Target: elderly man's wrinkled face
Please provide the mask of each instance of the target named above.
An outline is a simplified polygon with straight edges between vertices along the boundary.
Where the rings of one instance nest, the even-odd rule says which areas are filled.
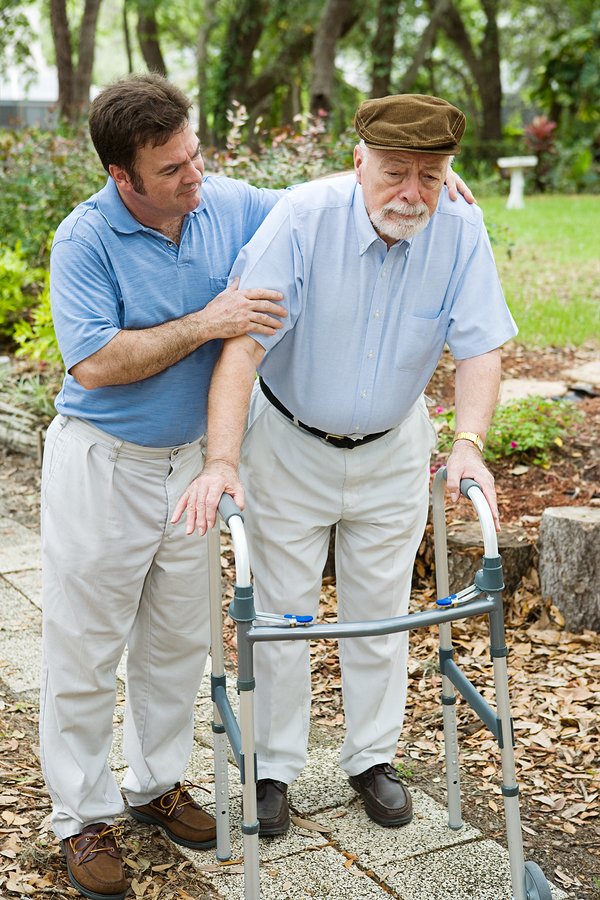
[[[445,180],[449,157],[435,154],[398,151],[384,151],[357,145],[354,152],[356,178],[362,187],[364,200],[368,215],[376,231],[389,246],[398,241],[413,237],[425,228],[436,207]]]

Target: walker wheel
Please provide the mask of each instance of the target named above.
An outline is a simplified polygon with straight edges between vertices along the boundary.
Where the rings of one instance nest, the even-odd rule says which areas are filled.
[[[543,873],[539,865],[533,861],[529,861],[524,863],[525,875],[525,883],[527,895],[527,900],[552,900],[552,895],[549,883]]]

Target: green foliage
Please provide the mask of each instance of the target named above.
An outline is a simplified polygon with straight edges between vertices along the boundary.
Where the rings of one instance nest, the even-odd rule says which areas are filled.
[[[26,308],[34,302],[35,288],[43,278],[44,273],[42,268],[30,268],[20,242],[16,242],[14,250],[7,246],[0,245],[0,331],[6,334],[11,334],[15,322]]]
[[[25,357],[41,362],[57,366],[61,365],[62,359],[54,328],[50,300],[49,274],[46,271],[44,287],[39,299],[38,305],[32,310],[30,317],[17,323],[14,329],[13,338],[18,347],[17,355]]]
[[[33,77],[35,70],[32,64],[30,49],[32,38],[32,29],[28,18],[23,9],[23,0],[3,0],[0,4],[0,74],[6,74],[12,66],[16,66],[28,79]]]
[[[551,400],[538,396],[533,396],[524,399],[514,400],[498,406],[487,434],[484,458],[490,462],[509,458],[547,468],[551,465],[552,452],[563,445],[563,438],[571,427],[582,420],[583,415],[573,402],[566,400]],[[439,406],[433,417],[441,428],[439,432],[439,445],[441,450],[450,451],[455,430],[455,410],[444,410]]]
[[[227,139],[227,151],[213,153],[212,164],[222,174],[246,180],[260,187],[281,188],[296,183],[324,176],[330,173],[352,169],[352,152],[357,137],[349,134],[336,139],[327,131],[323,117],[297,117],[294,130],[287,128],[272,132],[260,142],[256,151],[241,143],[247,119],[247,112],[243,106],[235,104],[234,109],[228,114],[230,129]]]
[[[3,242],[12,246],[19,241],[31,265],[35,266],[46,263],[49,249],[48,238],[57,225],[76,205],[99,189],[106,179],[87,135],[82,133],[55,134],[32,129],[19,132],[0,132],[0,230]]]
[[[57,413],[53,402],[59,388],[61,376],[59,370],[44,367],[41,371],[33,372],[11,372],[3,375],[2,388],[5,395],[9,398],[11,405],[27,410],[40,417],[49,420]]]
[[[414,771],[411,765],[401,761],[397,761],[394,767],[399,778],[406,781],[412,779],[414,775]]]

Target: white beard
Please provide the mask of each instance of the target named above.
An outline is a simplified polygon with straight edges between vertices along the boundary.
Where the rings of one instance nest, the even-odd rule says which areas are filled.
[[[389,203],[384,206],[376,213],[370,215],[371,222],[376,231],[380,234],[398,241],[413,237],[420,233],[428,224],[430,217],[429,211],[425,203],[410,204],[404,203]],[[412,217],[410,221],[398,220],[396,214]]]

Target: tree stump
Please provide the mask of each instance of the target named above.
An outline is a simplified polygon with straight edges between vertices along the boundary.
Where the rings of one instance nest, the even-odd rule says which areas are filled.
[[[473,521],[450,526],[447,534],[449,586],[452,593],[472,584],[476,573],[481,566],[483,547],[481,527],[478,522]],[[498,549],[501,556],[506,593],[512,595],[533,564],[534,550],[522,528],[512,525],[504,525],[498,535]]]
[[[553,507],[545,510],[541,519],[539,542],[539,569],[542,597],[550,598],[564,616],[566,627],[572,632],[580,632],[586,629],[600,631],[600,509],[588,507]]]

